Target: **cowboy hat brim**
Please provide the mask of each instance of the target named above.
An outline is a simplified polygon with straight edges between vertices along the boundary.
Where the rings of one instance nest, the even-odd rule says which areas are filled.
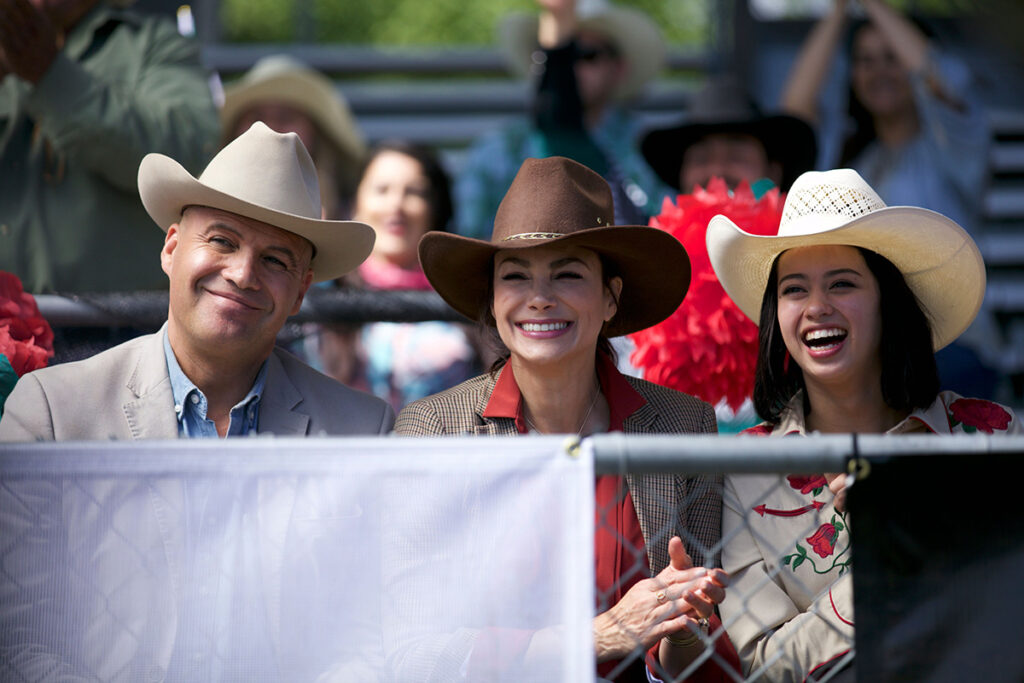
[[[334,279],[356,268],[369,256],[375,242],[375,233],[369,225],[354,221],[336,221],[313,219],[264,207],[241,199],[208,186],[195,178],[177,162],[165,155],[149,154],[141,162],[138,175],[138,183],[141,200],[148,213],[165,233],[171,225],[179,222],[185,207],[195,205],[218,209],[263,222],[306,238],[314,245],[316,251],[312,264],[315,282]]]
[[[851,220],[841,216],[808,215],[788,223],[786,235],[768,236],[746,233],[727,217],[717,214],[709,223],[706,238],[710,261],[723,288],[745,315],[757,324],[771,268],[780,254],[791,248],[822,245],[845,245],[865,248],[887,258],[901,272],[931,322],[934,350],[938,350],[949,344],[968,328],[982,305],[986,284],[985,266],[979,250],[965,230],[955,222],[936,212],[918,207],[895,206],[883,208]]]
[[[628,7],[608,6],[598,13],[578,17],[579,30],[598,32],[613,41],[627,65],[627,73],[615,90],[616,99],[627,100],[638,96],[646,84],[657,75],[665,62],[666,50],[660,31],[655,23],[643,12]],[[529,75],[533,63],[532,54],[539,49],[537,40],[539,19],[537,14],[511,13],[500,22],[498,30],[498,44],[510,67],[519,75]]]
[[[680,173],[685,152],[693,143],[710,134],[748,134],[758,139],[764,146],[768,160],[780,162],[783,171],[780,189],[787,190],[799,175],[814,168],[817,154],[816,138],[812,127],[799,118],[785,115],[773,115],[748,119],[717,122],[698,122],[686,123],[668,128],[652,130],[643,137],[641,150],[644,157],[663,182],[683,192],[690,192],[693,188],[680,188]]]
[[[690,261],[682,244],[670,234],[656,228],[637,226],[613,226],[581,230],[558,237],[541,239],[521,239],[498,243],[445,233],[429,232],[419,242],[420,262],[428,279],[440,296],[462,315],[479,322],[481,313],[491,303],[485,299],[493,273],[494,256],[499,251],[507,249],[528,249],[551,244],[586,248],[598,253],[623,281],[617,312],[605,328],[605,334],[610,337],[625,335],[654,325],[673,313],[684,298],[690,282]]]

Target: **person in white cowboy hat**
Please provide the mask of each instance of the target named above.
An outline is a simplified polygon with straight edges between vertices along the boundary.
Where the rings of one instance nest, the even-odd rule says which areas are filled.
[[[661,198],[668,192],[638,151],[637,140],[641,125],[623,106],[638,95],[664,64],[666,48],[657,24],[642,11],[600,0],[538,0],[540,15],[516,13],[505,17],[498,29],[500,47],[515,71],[537,77],[537,88],[532,105],[531,120],[514,123],[484,134],[472,144],[455,182],[455,230],[462,235],[484,239],[490,235],[497,207],[526,157],[567,156],[599,172],[611,185],[616,204],[616,220],[622,223],[642,223],[659,208]]]
[[[754,405],[765,422],[747,433],[776,436],[818,433],[950,434],[985,432],[992,434],[1022,433],[1021,423],[1009,409],[989,401],[966,399],[941,388],[933,352],[951,342],[968,327],[981,306],[985,288],[985,267],[978,249],[964,228],[939,213],[917,207],[885,205],[871,187],[852,169],[801,174],[788,193],[777,236],[748,234],[726,217],[716,215],[708,225],[707,242],[711,263],[725,291],[748,317],[759,323],[759,352],[754,391]],[[747,672],[761,670],[774,680],[800,680],[831,667],[850,673],[854,622],[844,475],[824,473],[786,477],[767,475],[726,477],[723,537],[729,539],[723,551],[723,566],[734,580],[720,611]]]
[[[338,491],[314,478],[167,476],[140,478],[122,473],[108,477],[36,481],[23,504],[0,505],[0,529],[19,529],[20,543],[0,576],[0,628],[4,633],[3,679],[36,680],[57,674],[92,680],[260,680],[271,672],[285,680],[312,680],[330,671],[349,680],[373,680],[374,632],[360,622],[371,607],[345,602],[352,612],[338,612],[330,598],[341,584],[347,596],[376,595],[365,572],[333,557],[329,568],[317,565],[317,549],[338,543],[337,504],[321,509]],[[373,230],[363,223],[322,220],[315,166],[295,133],[279,134],[258,122],[218,153],[197,179],[170,157],[148,154],[138,169],[139,192],[148,213],[166,234],[160,261],[171,283],[168,321],[159,332],[124,343],[89,359],[25,374],[13,390],[0,426],[0,441],[211,438],[268,435],[287,437],[383,434],[391,430],[395,413],[383,400],[346,388],[275,347],[275,337],[312,282],[337,277],[361,264],[374,243]],[[310,624],[341,624],[353,637],[311,648]],[[52,586],[65,586],[58,609],[41,610],[31,607],[52,600]],[[341,503],[360,512],[373,504],[351,492]],[[326,586],[310,577],[330,577]]]
[[[138,170],[139,193],[149,215],[166,234],[159,260],[170,282],[168,321],[158,333],[138,338],[86,360],[53,367],[23,376],[10,396],[0,429],[0,441],[224,437],[256,433],[290,435],[387,433],[395,415],[383,401],[344,387],[275,347],[275,339],[289,315],[296,313],[311,282],[333,279],[357,267],[370,254],[374,241],[373,229],[360,222],[322,220],[315,166],[295,133],[279,134],[258,122],[217,154],[197,180],[172,158],[157,154],[146,155]]]
[[[255,121],[261,121],[279,133],[296,132],[313,159],[319,175],[324,217],[335,219],[349,216],[352,200],[366,152],[365,139],[344,97],[327,77],[293,57],[286,55],[272,55],[260,59],[243,77],[225,87],[225,100],[220,112],[225,141],[229,141],[248,130]]]

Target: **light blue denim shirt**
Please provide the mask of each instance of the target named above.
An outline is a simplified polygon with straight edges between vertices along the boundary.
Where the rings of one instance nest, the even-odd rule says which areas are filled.
[[[164,336],[164,347],[178,425],[179,436],[189,438],[218,438],[215,423],[207,418],[208,403],[204,394],[182,371],[171,348],[166,330]],[[265,384],[268,363],[264,362],[248,394],[232,408],[227,436],[243,436],[256,431],[258,424],[260,403]]]

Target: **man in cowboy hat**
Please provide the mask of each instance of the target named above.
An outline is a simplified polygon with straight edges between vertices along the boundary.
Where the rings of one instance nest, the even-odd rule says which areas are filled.
[[[752,185],[764,179],[786,191],[798,175],[813,168],[816,155],[816,143],[813,129],[801,119],[786,115],[765,115],[735,77],[719,76],[709,81],[695,96],[687,117],[675,126],[651,131],[644,136],[641,146],[644,157],[665,183],[683,193],[691,192],[695,186],[704,187],[712,177],[722,177],[732,189],[744,180]]]
[[[537,0],[543,9],[539,15],[511,14],[499,26],[499,42],[515,71],[539,77],[532,121],[518,122],[485,134],[472,144],[456,182],[456,232],[473,238],[489,237],[497,208],[525,158],[565,155],[599,172],[611,185],[616,205],[616,220],[621,223],[646,223],[647,216],[657,211],[665,189],[642,157],[636,145],[639,124],[621,105],[637,96],[662,67],[666,51],[659,27],[648,15],[633,8],[617,6],[605,0]]]
[[[148,213],[166,234],[159,260],[171,283],[168,321],[158,333],[138,338],[83,361],[53,367],[23,376],[9,397],[0,427],[0,441],[188,438],[267,433],[277,435],[372,434],[389,432],[394,414],[385,402],[342,386],[274,347],[275,339],[289,315],[296,313],[311,282],[336,278],[359,265],[371,251],[374,239],[372,228],[359,222],[321,220],[320,195],[314,165],[296,133],[278,134],[259,122],[217,154],[197,180],[171,158],[153,153],[143,159],[138,173],[139,191]]]

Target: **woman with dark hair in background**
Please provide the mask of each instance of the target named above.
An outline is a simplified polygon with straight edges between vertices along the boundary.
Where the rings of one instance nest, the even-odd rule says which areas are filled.
[[[985,290],[985,270],[979,251],[965,230],[943,215],[918,207],[888,207],[853,169],[803,173],[787,196],[778,236],[748,234],[722,215],[708,225],[707,242],[712,265],[724,289],[746,316],[759,321],[759,352],[754,391],[754,405],[765,422],[746,433],[775,436],[818,433],[884,433],[888,434],[1021,433],[1021,425],[1011,411],[999,405],[941,390],[933,353],[965,331],[979,309]],[[720,608],[747,675],[765,675],[777,681],[801,681],[835,667],[852,676],[853,611],[849,532],[845,506],[845,475],[828,473],[805,475],[737,475],[725,477],[723,566],[733,578],[730,594]]]
[[[355,196],[353,218],[371,225],[377,235],[372,254],[358,271],[359,284],[375,290],[431,290],[417,257],[416,244],[429,231],[445,231],[453,214],[449,179],[434,152],[423,146],[391,140],[373,146],[363,167]],[[397,412],[407,403],[457,384],[478,372],[477,353],[462,325],[435,321],[418,323],[379,322],[360,327],[330,326],[320,334],[320,355],[326,373],[347,384],[355,384],[389,401]]]

